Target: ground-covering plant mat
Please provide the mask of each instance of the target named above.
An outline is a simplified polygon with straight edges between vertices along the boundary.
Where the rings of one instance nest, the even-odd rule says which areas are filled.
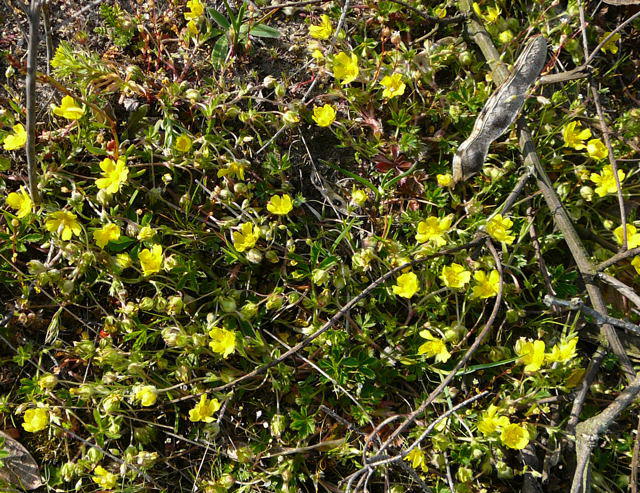
[[[539,1],[308,1],[162,0],[73,2],[5,0],[0,6],[0,382],[0,478],[3,490],[72,491],[330,491],[535,492],[637,491],[640,333],[638,179],[640,139],[640,10],[633,2]]]

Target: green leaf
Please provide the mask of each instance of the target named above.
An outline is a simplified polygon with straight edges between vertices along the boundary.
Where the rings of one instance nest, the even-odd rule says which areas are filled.
[[[353,179],[370,189],[374,192],[378,199],[380,195],[380,192],[376,186],[370,181],[356,174],[342,168],[330,162],[322,160],[321,163],[325,164],[335,170],[340,172]]]
[[[231,25],[228,19],[225,18],[223,14],[214,9],[208,9],[208,13],[213,19],[222,29],[226,31]]]
[[[212,64],[217,68],[221,66],[226,60],[229,49],[228,41],[226,36],[221,36],[216,42],[212,50],[211,59]]]
[[[268,26],[264,24],[257,24],[250,30],[249,34],[258,37],[268,38],[272,38],[276,39],[280,37],[281,33],[276,29],[272,27]]]

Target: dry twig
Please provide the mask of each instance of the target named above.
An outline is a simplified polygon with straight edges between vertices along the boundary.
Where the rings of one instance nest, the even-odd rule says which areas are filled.
[[[32,0],[30,5],[29,14],[29,34],[27,66],[25,85],[26,91],[26,126],[27,134],[26,153],[28,172],[29,190],[31,198],[34,204],[39,204],[40,200],[39,191],[37,185],[37,164],[35,148],[36,133],[35,129],[36,121],[36,83],[37,61],[37,54],[39,42],[39,33],[41,0]]]

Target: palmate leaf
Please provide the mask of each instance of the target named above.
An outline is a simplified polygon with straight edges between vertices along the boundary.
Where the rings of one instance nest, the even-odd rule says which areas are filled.
[[[4,443],[2,449],[5,453],[0,468],[0,487],[3,482],[13,486],[28,490],[33,490],[38,488],[44,484],[40,474],[38,465],[34,459],[24,446],[8,435],[0,431],[0,437]]]

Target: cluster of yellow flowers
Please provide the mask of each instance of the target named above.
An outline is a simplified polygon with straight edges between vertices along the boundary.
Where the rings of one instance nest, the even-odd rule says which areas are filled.
[[[314,107],[312,119],[321,127],[327,127],[331,125],[335,120],[337,114],[336,110],[331,104],[326,104],[320,107],[316,106]]]
[[[240,230],[232,233],[233,244],[235,249],[241,253],[254,247],[260,236],[260,228],[252,223],[247,222],[240,225]],[[275,195],[270,198],[266,205],[268,211],[275,215],[286,215],[293,210],[293,202],[291,198],[288,194],[282,194],[281,196]]]
[[[54,114],[71,120],[78,120],[84,115],[85,111],[83,107],[79,106],[71,96],[64,96],[60,106],[53,106],[52,110]],[[22,148],[26,144],[27,138],[27,133],[25,128],[21,123],[17,123],[12,128],[12,132],[4,137],[3,142],[3,148],[6,150],[17,150]]]
[[[27,134],[26,130],[22,124],[18,123],[12,127],[13,132],[7,135],[3,140],[3,146],[5,150],[16,150],[22,148],[26,144],[27,138]]]
[[[188,21],[187,26],[188,31],[193,35],[195,35],[198,33],[198,29],[197,22],[204,13],[204,6],[200,0],[188,0],[186,5],[189,10],[183,14],[186,21]]]
[[[104,490],[112,490],[116,486],[118,479],[117,475],[113,473],[108,471],[102,466],[98,465],[94,470],[93,481]]]
[[[213,327],[209,332],[211,339],[209,345],[213,352],[220,354],[225,359],[236,350],[236,335],[234,331],[232,331],[217,327]]]
[[[592,135],[589,128],[581,129],[580,123],[575,121],[569,123],[564,127],[562,132],[565,146],[578,150],[586,149],[589,156],[597,160],[602,160],[608,157],[608,150],[603,142],[599,139],[590,139]],[[583,142],[590,138],[586,144]]]
[[[617,185],[613,167],[612,165],[605,165],[600,174],[596,173],[592,173],[589,179],[597,185],[595,192],[601,197],[618,192],[617,191]],[[621,185],[626,177],[625,171],[618,169],[617,172],[618,180]]]
[[[474,279],[476,283],[472,290],[472,298],[484,299],[496,296],[498,293],[500,282],[500,277],[497,270],[493,270],[489,273],[479,270],[474,273]],[[461,265],[456,263],[452,263],[443,267],[440,276],[440,278],[445,286],[454,289],[460,289],[465,287],[471,280],[471,272],[466,269]],[[419,281],[416,274],[412,272],[408,272],[399,276],[392,288],[393,293],[397,295],[408,299],[414,296],[420,289]]]
[[[496,433],[500,433],[499,438],[502,443],[509,448],[520,450],[525,448],[528,444],[530,440],[530,434],[526,427],[522,425],[511,423],[508,417],[499,415],[499,408],[492,404],[483,414],[477,426],[478,430],[485,436],[491,435]]]
[[[434,357],[436,362],[446,363],[451,356],[447,348],[446,341],[442,338],[435,337],[429,330],[423,330],[419,333],[422,338],[426,339],[426,342],[421,345],[418,350],[418,355],[425,355],[429,358]]]
[[[483,11],[477,2],[473,2],[472,7],[476,15],[488,23],[491,24],[497,21],[501,13],[501,9],[496,6],[489,6]]]
[[[21,187],[18,192],[13,192],[8,194],[6,198],[6,204],[10,207],[16,210],[16,216],[19,218],[23,218],[32,212],[33,204],[31,199],[28,193],[24,187]]]
[[[577,354],[576,349],[578,337],[564,338],[557,344],[552,347],[550,353],[545,353],[546,346],[544,341],[540,340],[532,340],[524,338],[520,338],[515,345],[515,353],[519,356],[518,360],[518,364],[525,365],[524,370],[527,373],[537,372],[545,363],[566,363],[573,359]]]
[[[626,232],[627,248],[631,249],[640,246],[640,233],[638,232],[636,227],[632,224],[626,223]],[[618,244],[621,245],[624,243],[624,229],[622,225],[616,228],[613,232],[615,238]]]
[[[22,425],[25,430],[29,432],[37,432],[45,429],[49,424],[50,417],[48,408],[44,407],[35,407],[37,408],[28,409],[23,416],[23,423]]]
[[[216,398],[209,400],[204,393],[201,397],[199,402],[189,412],[189,417],[190,421],[195,422],[201,421],[206,423],[210,423],[214,421],[213,414],[220,409],[221,405]]]
[[[507,218],[505,218],[500,214],[495,214],[487,223],[485,229],[490,236],[497,241],[507,244],[512,244],[515,239],[515,236],[511,234],[511,229],[513,225],[513,221]]]
[[[142,406],[147,407],[152,406],[156,403],[158,396],[158,391],[156,387],[152,385],[143,385],[134,387],[134,398],[139,401]]]

